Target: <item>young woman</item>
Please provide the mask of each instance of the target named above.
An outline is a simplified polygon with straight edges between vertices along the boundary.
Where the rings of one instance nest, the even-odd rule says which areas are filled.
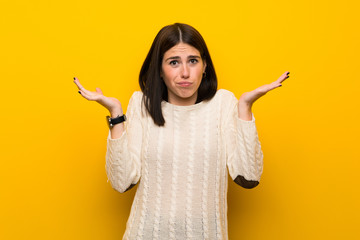
[[[244,188],[252,188],[258,185],[263,169],[263,155],[258,137],[254,116],[251,109],[254,102],[269,91],[278,87],[288,76],[287,71],[276,81],[245,93],[237,100],[231,92],[221,89],[217,91],[217,79],[212,61],[204,40],[198,31],[186,24],[175,23],[161,29],[155,39],[140,71],[139,82],[142,91],[134,92],[129,102],[126,119],[119,101],[114,98],[104,96],[99,88],[92,92],[83,88],[78,79],[74,78],[80,94],[86,99],[96,101],[108,109],[110,113],[108,117],[110,129],[107,144],[106,163],[105,167],[108,178],[113,188],[122,193],[130,189],[139,182],[123,239],[228,239],[227,224],[227,168],[231,179]]]

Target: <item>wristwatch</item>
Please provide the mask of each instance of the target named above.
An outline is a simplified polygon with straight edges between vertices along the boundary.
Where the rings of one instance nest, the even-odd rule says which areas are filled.
[[[118,117],[114,118],[109,117],[111,116],[106,116],[107,122],[110,130],[111,129],[112,129],[114,125],[121,123],[125,121],[126,121],[126,116],[124,113],[122,116],[118,115]]]

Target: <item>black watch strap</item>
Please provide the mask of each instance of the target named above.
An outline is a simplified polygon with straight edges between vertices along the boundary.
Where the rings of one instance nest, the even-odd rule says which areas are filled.
[[[106,116],[108,125],[110,129],[115,125],[123,122],[126,121],[126,115],[124,114],[121,116],[119,116],[115,118],[111,118],[110,116]]]

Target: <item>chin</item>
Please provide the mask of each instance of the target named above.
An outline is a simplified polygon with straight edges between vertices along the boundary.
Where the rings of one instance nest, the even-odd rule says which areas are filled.
[[[192,97],[197,93],[191,90],[187,90],[189,91],[180,91],[178,95],[178,97],[186,99],[188,99]]]

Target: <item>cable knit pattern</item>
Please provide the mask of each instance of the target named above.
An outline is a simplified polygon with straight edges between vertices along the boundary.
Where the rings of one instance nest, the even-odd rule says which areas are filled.
[[[209,126],[210,118],[209,111],[206,112],[205,120],[205,124],[204,135],[203,137],[205,142],[204,143],[203,148],[204,146],[203,168],[204,174],[203,172],[202,187],[202,219],[203,233],[204,239],[209,239],[209,222],[208,215],[208,188],[209,166],[209,147],[210,143],[209,130],[210,132]]]
[[[161,193],[162,173],[162,165],[160,160],[162,155],[163,145],[163,128],[159,128],[159,136],[158,141],[159,141],[157,150],[158,154],[156,161],[156,165],[157,169],[156,174],[156,189],[157,189],[156,198],[155,205],[156,203],[155,211],[155,215],[153,239],[156,240],[159,238],[159,229],[160,219],[161,199]]]
[[[193,237],[192,232],[192,211],[191,213],[192,203],[193,198],[192,195],[193,185],[194,163],[194,159],[195,137],[195,133],[196,131],[194,111],[191,111],[190,114],[189,119],[189,123],[191,127],[190,132],[190,137],[189,156],[187,166],[187,184],[186,191],[187,189],[186,198],[186,235],[187,239],[191,239]]]
[[[148,201],[149,185],[149,163],[148,154],[149,145],[146,145],[145,150],[145,157],[144,161],[142,161],[144,167],[143,168],[142,175],[144,179],[144,181],[142,181],[142,187],[141,185],[142,191],[141,190],[142,196],[142,201],[140,217],[137,236],[136,239],[139,240],[143,239],[144,235],[145,235],[144,231],[144,227],[146,219],[145,220],[146,212],[150,210],[149,209],[147,205],[149,200]],[[149,128],[150,127],[146,126],[146,133],[145,138],[148,140],[150,134],[149,132]]]
[[[216,223],[216,239],[222,239],[221,236],[221,228],[220,209],[220,199],[221,191],[220,193],[221,169],[221,160],[220,162],[221,156],[221,152],[219,148],[221,139],[217,138],[217,146],[216,144],[217,149],[216,154],[217,152],[216,163],[217,164],[216,171],[216,179],[215,190],[218,194],[215,195],[215,199]],[[217,124],[217,134],[221,129],[221,124]],[[221,108],[221,101],[219,101],[218,103],[217,101],[218,108]],[[216,114],[217,120],[217,122],[219,122],[218,118],[221,116],[217,115]]]
[[[135,92],[130,99],[127,114],[128,119],[125,123],[125,132],[117,139],[111,139],[110,131],[107,141],[106,163],[105,167],[107,175],[112,187],[123,194],[133,184],[139,183],[128,221],[123,239],[167,239],[216,239],[220,240],[228,239],[227,222],[227,181],[228,173],[233,180],[240,176],[245,181],[260,181],[263,168],[263,155],[256,128],[254,115],[251,121],[246,121],[238,118],[237,100],[231,92],[220,89],[211,100],[202,102],[189,106],[178,106],[162,101],[162,110],[166,122],[164,127],[159,127],[154,124],[150,116],[143,111],[142,92]]]
[[[177,163],[179,156],[179,147],[180,141],[178,140],[179,138],[180,131],[179,126],[180,124],[179,119],[177,115],[176,116],[177,112],[174,112],[174,137],[173,135],[174,141],[174,147],[173,145],[174,151],[174,157],[172,163],[171,193],[171,204],[170,209],[169,228],[170,230],[169,235],[169,239],[171,240],[176,239],[175,230],[175,224],[176,206],[177,200],[176,202],[177,184],[178,168]]]

